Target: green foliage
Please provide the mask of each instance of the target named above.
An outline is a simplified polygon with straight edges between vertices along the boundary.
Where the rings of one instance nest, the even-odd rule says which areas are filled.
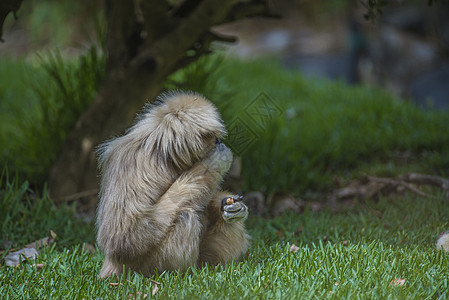
[[[360,86],[349,86],[340,82],[305,79],[299,72],[287,71],[275,62],[267,60],[247,62],[225,58],[218,66],[213,67],[204,60],[175,76],[185,83],[184,87],[191,88],[203,93],[216,103],[221,111],[229,133],[228,143],[237,155],[241,155],[243,163],[243,181],[247,190],[258,190],[269,192],[282,189],[301,193],[309,189],[324,191],[333,187],[333,176],[349,178],[374,169],[376,174],[393,175],[405,171],[420,171],[447,175],[449,161],[446,154],[449,150],[449,128],[447,124],[449,112],[424,111],[381,90]],[[246,147],[239,147],[234,128],[238,127],[244,141],[250,141]],[[271,113],[264,107],[264,103],[279,113]],[[220,94],[221,90],[232,91],[227,94]],[[214,95],[211,88],[217,91]]]
[[[39,66],[34,68],[28,65],[21,63],[25,68],[29,68],[29,78],[24,80],[23,75],[18,78],[9,78],[10,82],[20,80],[22,87],[11,90],[4,88],[3,93],[11,93],[11,98],[15,98],[19,103],[10,101],[7,107],[12,116],[10,118],[9,130],[3,131],[0,139],[5,142],[1,160],[12,169],[16,170],[26,178],[34,183],[42,183],[46,176],[51,165],[57,157],[58,152],[66,136],[73,126],[75,122],[88,106],[94,98],[104,75],[105,63],[103,53],[95,46],[90,46],[86,52],[77,59],[70,62],[63,59],[59,51],[50,52],[38,59]],[[26,93],[27,98],[21,98],[20,94],[25,94],[24,90],[32,90],[35,94]]]
[[[10,178],[4,170],[0,178],[0,245],[4,245],[6,240],[13,242],[15,247],[19,247],[39,239],[49,236],[50,230],[56,231],[57,236],[58,249],[70,246],[84,242],[93,242],[95,239],[94,232],[90,226],[75,216],[75,209],[65,206],[57,208],[49,197],[45,188],[41,195],[35,194],[29,187],[28,181],[20,184],[16,177]]]
[[[24,199],[32,194],[26,186],[13,183],[1,187],[2,212],[5,204],[11,207],[11,217],[7,220],[2,214],[2,234],[7,232],[22,244],[30,242],[58,224],[58,237],[65,238],[64,246],[60,247],[61,241],[55,246],[41,250],[36,262],[44,265],[43,270],[36,270],[30,260],[18,268],[0,266],[0,293],[3,299],[37,299],[60,298],[80,299],[109,298],[126,299],[131,296],[151,295],[154,288],[153,280],[160,283],[154,297],[179,299],[188,298],[227,299],[303,299],[328,297],[337,299],[346,298],[447,298],[449,294],[448,278],[449,274],[449,254],[435,250],[435,241],[439,232],[447,229],[449,214],[443,194],[433,201],[409,195],[401,199],[380,199],[378,203],[370,202],[360,203],[352,210],[334,214],[327,212],[319,213],[308,211],[301,215],[290,214],[274,219],[250,217],[248,227],[253,239],[247,257],[240,262],[234,262],[224,266],[208,266],[190,269],[188,273],[167,272],[148,278],[135,273],[100,281],[98,276],[104,256],[99,252],[92,254],[82,251],[81,242],[90,241],[93,230],[92,224],[78,223],[67,209],[59,210],[43,197],[41,204],[29,203]],[[405,278],[405,286],[391,286],[391,280]],[[42,233],[30,234],[30,228],[42,226]],[[292,243],[300,248],[296,253],[289,251]],[[109,282],[123,282],[117,286],[110,286]],[[79,227],[84,227],[89,234],[85,235]],[[5,198],[20,200],[13,203]]]
[[[206,98],[211,99],[221,108],[226,107],[227,99],[231,99],[235,92],[233,88],[228,86],[224,86],[219,79],[222,71],[222,67],[225,63],[225,57],[218,55],[204,55],[195,62],[170,76],[163,87],[168,90],[186,90],[198,92],[205,96]]]

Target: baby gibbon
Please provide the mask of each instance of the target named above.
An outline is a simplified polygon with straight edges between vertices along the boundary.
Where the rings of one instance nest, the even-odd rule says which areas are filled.
[[[101,177],[100,199],[97,218],[97,242],[105,254],[105,261],[99,275],[104,278],[114,274],[120,275],[124,269],[149,275],[167,270],[177,270],[184,271],[191,266],[200,266],[204,263],[221,264],[237,259],[247,250],[249,237],[245,230],[244,223],[249,211],[239,197],[219,190],[223,177],[230,167],[233,153],[220,140],[226,133],[221,117],[213,104],[198,93],[173,92],[160,95],[154,104],[148,105],[136,123],[122,136],[103,143],[98,150]]]

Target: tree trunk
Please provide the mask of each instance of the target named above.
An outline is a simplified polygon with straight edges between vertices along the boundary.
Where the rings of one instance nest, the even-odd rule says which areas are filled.
[[[107,77],[102,88],[93,104],[81,117],[65,142],[58,160],[52,168],[49,181],[51,195],[57,200],[62,197],[88,191],[94,191],[98,188],[99,180],[96,165],[95,149],[102,142],[110,138],[123,134],[124,130],[131,125],[135,115],[148,99],[155,99],[163,80],[155,80],[153,75],[136,77],[126,73],[124,75],[116,78]]]
[[[108,54],[105,80],[96,99],[86,112],[80,118],[66,140],[58,160],[54,165],[50,173],[49,184],[51,196],[56,200],[79,194],[95,194],[99,181],[96,163],[95,149],[102,142],[110,138],[123,134],[124,130],[131,125],[136,114],[148,100],[153,101],[160,91],[167,76],[178,69],[196,60],[202,55],[210,52],[209,47],[213,40],[233,41],[233,37],[224,37],[209,31],[212,26],[237,19],[255,15],[268,14],[268,7],[264,0],[245,1],[231,0],[186,0],[176,7],[170,7],[165,0],[152,1],[144,0],[129,1],[109,0],[107,4],[107,14],[108,30],[106,44]]]

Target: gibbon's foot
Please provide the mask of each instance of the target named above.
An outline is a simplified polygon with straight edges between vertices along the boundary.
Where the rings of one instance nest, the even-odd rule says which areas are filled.
[[[234,196],[230,197],[222,198],[222,215],[225,222],[230,223],[234,223],[238,221],[244,221],[248,216],[248,209],[246,205],[242,202],[243,196]]]

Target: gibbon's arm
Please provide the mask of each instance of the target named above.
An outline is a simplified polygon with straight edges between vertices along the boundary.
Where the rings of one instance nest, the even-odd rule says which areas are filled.
[[[204,210],[211,198],[217,191],[223,179],[224,174],[229,170],[232,159],[232,153],[224,144],[218,143],[215,148],[204,160],[197,163],[190,169],[182,174],[171,186],[157,202],[150,208],[146,217],[152,224],[149,224],[158,239],[151,240],[151,243],[155,245],[159,244],[160,240],[165,237],[167,233],[183,211],[189,210],[194,211]]]
[[[248,249],[250,237],[245,231],[244,222],[248,215],[248,209],[242,201],[237,201],[231,204],[226,204],[226,199],[234,196],[226,191],[222,191],[217,194],[214,199],[209,202],[204,220],[209,223],[204,223],[207,227],[205,235],[200,245],[200,263],[223,264],[242,257]]]

